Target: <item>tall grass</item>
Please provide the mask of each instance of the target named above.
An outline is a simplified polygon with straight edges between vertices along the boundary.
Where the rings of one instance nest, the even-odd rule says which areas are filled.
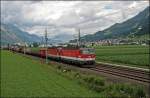
[[[106,62],[121,64],[124,64],[130,66],[134,66],[148,68],[150,66],[149,61],[149,47],[147,46],[130,45],[122,45],[120,46],[94,46],[94,47],[96,50],[96,59],[97,61]]]

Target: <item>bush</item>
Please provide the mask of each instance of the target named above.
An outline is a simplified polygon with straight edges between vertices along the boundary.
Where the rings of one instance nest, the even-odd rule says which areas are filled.
[[[102,78],[90,75],[91,76],[84,76],[84,79],[83,80],[88,83],[90,83],[94,85],[104,86],[105,84],[104,78],[103,80]]]
[[[144,91],[142,87],[129,84],[112,84],[108,86],[107,85],[105,92],[108,93],[109,98],[113,98],[117,97],[118,98],[123,98],[121,97],[126,98],[145,98],[146,97],[146,93]],[[110,97],[111,96],[113,97]]]
[[[143,87],[136,87],[135,93],[134,93],[136,98],[145,98],[146,96],[146,94],[142,88]]]
[[[80,78],[82,76],[78,73],[75,73],[74,76],[76,78]]]
[[[57,69],[62,69],[62,66],[58,65],[60,66],[57,66]]]
[[[91,76],[83,76],[83,82],[84,80],[85,84],[87,84],[87,86],[91,89],[96,90],[94,91],[100,92],[104,90],[104,87],[105,83],[104,79],[94,76],[90,75]]]
[[[105,96],[107,98],[132,98],[128,96],[129,95],[118,93],[120,92],[113,91],[109,91],[111,92],[104,92],[106,93]]]

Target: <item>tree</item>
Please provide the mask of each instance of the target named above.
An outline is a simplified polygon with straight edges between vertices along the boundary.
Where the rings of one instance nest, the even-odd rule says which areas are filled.
[[[40,45],[36,42],[33,42],[33,47],[38,47]]]

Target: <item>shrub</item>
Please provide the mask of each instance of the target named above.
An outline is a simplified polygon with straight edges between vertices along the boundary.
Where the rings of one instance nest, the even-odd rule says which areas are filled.
[[[95,85],[97,85],[104,86],[105,82],[103,78],[102,80],[102,78],[91,75],[89,76],[84,76],[84,79],[83,80],[88,83]]]
[[[58,65],[57,68],[58,69],[62,69],[62,66]]]
[[[80,74],[79,73],[75,73],[74,76],[76,78],[80,78]]]
[[[145,98],[146,96],[146,94],[142,88],[143,87],[136,87],[135,89],[135,93],[134,93],[136,98]]]
[[[87,83],[87,86],[91,89],[96,90],[94,91],[100,92],[104,90],[104,88],[105,82],[103,78],[102,80],[102,78],[91,75],[89,76],[83,76],[83,80],[86,85]]]
[[[118,98],[123,98],[121,97],[126,98],[145,98],[146,97],[146,93],[144,91],[142,87],[134,85],[128,84],[112,84],[108,86],[107,85],[105,92],[108,93],[109,98],[113,98],[117,97]],[[110,97],[111,96],[113,97]]]
[[[105,92],[105,97],[108,98],[129,98],[126,94],[122,94],[118,92],[114,91],[108,91],[110,92]]]

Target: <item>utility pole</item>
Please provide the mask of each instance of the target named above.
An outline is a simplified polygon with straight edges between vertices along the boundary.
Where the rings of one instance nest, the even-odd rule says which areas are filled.
[[[42,35],[41,45],[43,45],[43,37]]]
[[[78,38],[77,43],[78,47],[80,47],[80,30],[79,28],[78,34]]]
[[[24,41],[24,56],[26,52],[25,53],[26,49],[25,51],[26,47],[26,43]]]
[[[10,50],[10,47],[9,43],[7,44],[8,50]]]
[[[46,53],[46,64],[48,64],[47,51],[48,50],[47,45],[48,38],[47,37],[47,27],[45,30],[45,41]]]

